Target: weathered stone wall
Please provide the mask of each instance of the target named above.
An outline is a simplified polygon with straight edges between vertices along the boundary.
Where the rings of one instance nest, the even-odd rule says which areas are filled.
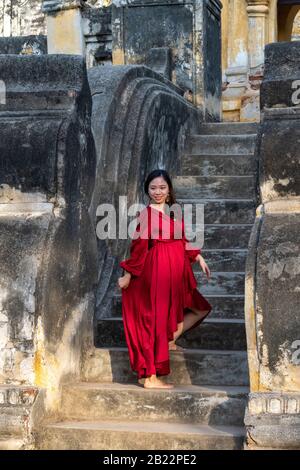
[[[97,65],[101,65],[104,63],[112,63],[112,39],[111,16],[111,7],[103,8],[92,8],[88,5],[82,9],[82,18],[83,32],[85,39],[87,68]]]
[[[0,106],[0,265],[0,380],[1,384],[30,385],[46,389],[45,406],[52,411],[58,408],[61,382],[79,377],[83,351],[92,346],[92,330],[94,307],[94,288],[96,281],[96,237],[89,213],[95,175],[95,151],[91,128],[91,98],[84,60],[78,56],[49,55],[31,56],[2,55],[0,62],[0,79],[5,85],[5,94]]]
[[[184,0],[180,3],[175,0],[168,0],[162,4],[155,1],[134,0],[126,2],[114,2],[112,6],[113,58],[113,64],[145,64],[160,72],[161,68],[161,61],[156,65],[149,55],[152,49],[169,49],[171,66],[164,68],[170,72],[165,75],[175,84],[184,90],[187,96],[197,107],[201,108],[205,120],[220,120],[221,74],[221,32],[220,17],[221,3],[217,0]]]
[[[40,35],[37,36],[33,35],[28,36],[8,37],[0,37],[0,54],[35,55],[47,54],[47,40],[46,36]]]
[[[300,448],[300,313],[299,309],[300,303],[300,173],[299,130],[300,120],[298,91],[300,82],[299,60],[300,56],[300,42],[269,44],[265,50],[265,74],[261,89],[261,109],[263,118],[259,129],[257,150],[258,154],[260,171],[259,177],[261,204],[257,210],[257,217],[251,237],[246,276],[246,322],[251,391],[246,421],[248,432],[248,444],[254,446],[281,448]]]
[[[24,36],[31,35],[46,34],[46,24],[45,17],[42,11],[42,0],[0,0],[0,36]]]

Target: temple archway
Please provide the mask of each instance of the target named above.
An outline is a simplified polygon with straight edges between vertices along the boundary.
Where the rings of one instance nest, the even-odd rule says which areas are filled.
[[[300,9],[300,0],[278,0],[277,14],[278,34],[278,42],[285,41],[290,41],[292,38],[292,34],[294,22],[296,16]]]

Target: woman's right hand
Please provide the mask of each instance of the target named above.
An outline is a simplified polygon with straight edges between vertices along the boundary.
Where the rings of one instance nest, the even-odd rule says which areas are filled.
[[[131,274],[128,272],[126,272],[122,277],[118,278],[118,284],[120,289],[126,289],[128,286],[130,282],[131,278]]]

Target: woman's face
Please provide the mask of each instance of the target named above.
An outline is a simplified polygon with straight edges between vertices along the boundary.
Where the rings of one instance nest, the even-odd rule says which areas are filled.
[[[150,183],[148,189],[149,195],[153,201],[154,200],[157,203],[164,203],[167,197],[169,192],[169,188],[168,183],[162,178],[164,177],[155,177]]]

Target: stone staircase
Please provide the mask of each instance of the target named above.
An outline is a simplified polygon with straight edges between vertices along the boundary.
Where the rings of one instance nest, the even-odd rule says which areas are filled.
[[[211,316],[199,327],[181,336],[177,343],[187,348],[184,352],[170,351],[172,373],[168,378],[177,385],[171,390],[145,390],[136,383],[136,378],[130,369],[121,316],[121,295],[115,295],[111,317],[98,320],[96,335],[96,348],[93,356],[86,362],[83,383],[65,385],[62,396],[61,416],[58,422],[47,425],[37,437],[37,447],[43,449],[146,449],[185,450],[208,449],[242,449],[244,437],[243,422],[248,390],[248,378],[244,316],[244,276],[248,242],[255,215],[255,194],[256,164],[254,158],[254,149],[256,134],[256,124],[217,123],[202,125],[201,134],[192,136],[187,146],[187,151],[182,160],[181,173],[173,180],[177,197],[180,202],[204,203],[205,207],[205,242],[202,252],[213,274],[209,282],[196,265],[194,269],[199,283],[199,289],[213,305]]]

